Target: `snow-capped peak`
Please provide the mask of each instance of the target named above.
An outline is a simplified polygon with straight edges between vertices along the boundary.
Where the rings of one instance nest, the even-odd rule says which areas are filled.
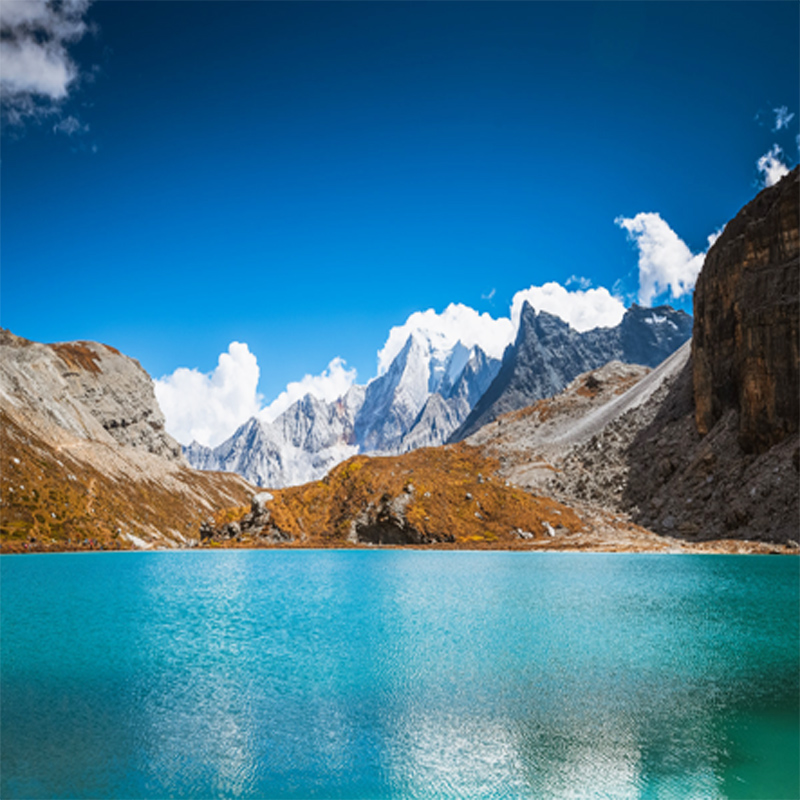
[[[431,309],[411,314],[403,325],[392,327],[384,347],[378,352],[378,376],[385,374],[412,334],[428,353],[450,353],[459,343],[468,350],[477,345],[490,357],[500,359],[507,345],[511,343],[514,334],[513,325],[509,318],[494,319],[487,313],[480,313],[470,307],[455,303],[450,305],[440,314]]]

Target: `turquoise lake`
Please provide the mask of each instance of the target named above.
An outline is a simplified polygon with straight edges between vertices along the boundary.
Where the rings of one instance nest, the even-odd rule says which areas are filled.
[[[4,798],[729,798],[797,798],[800,794],[800,641],[798,635],[800,568],[792,557],[387,551],[250,551],[66,554],[1,557],[0,795]]]

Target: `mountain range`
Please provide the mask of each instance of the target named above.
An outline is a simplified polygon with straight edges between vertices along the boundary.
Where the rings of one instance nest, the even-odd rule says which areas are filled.
[[[368,446],[400,453],[376,458],[359,453],[334,466],[322,479],[265,493],[236,473],[192,470],[165,427],[150,378],[137,362],[106,345],[89,342],[38,344],[0,329],[0,430],[4,465],[0,473],[0,548],[3,552],[138,548],[420,545],[454,548],[641,550],[704,552],[798,552],[800,442],[800,167],[763,191],[733,218],[708,252],[695,288],[693,336],[655,368],[615,360],[576,376],[558,395],[550,389],[600,350],[646,362],[670,350],[686,319],[672,310],[631,308],[618,328],[579,334],[549,315],[523,308],[518,336],[500,361],[489,359],[479,347],[442,346],[423,331],[415,331],[380,377],[331,404],[307,397],[268,427],[251,420],[231,442],[231,463],[263,455],[263,469],[293,480]],[[471,414],[497,417],[460,442],[425,447],[425,441],[457,436]],[[546,390],[549,396],[530,402],[528,396]]]
[[[219,446],[210,448],[194,443],[183,449],[188,462],[197,469],[236,472],[257,485],[279,488],[317,480],[335,465],[355,454],[393,455],[461,439],[497,416],[558,393],[578,374],[601,366],[611,359],[653,367],[691,337],[692,317],[668,306],[647,309],[632,305],[618,326],[579,332],[548,312],[537,312],[525,302],[516,339],[506,350],[501,360],[489,357],[478,344],[468,349],[460,341],[443,348],[432,333],[423,329],[413,330],[385,372],[364,386],[353,386],[345,396],[329,404],[308,394],[271,422],[252,417]]]

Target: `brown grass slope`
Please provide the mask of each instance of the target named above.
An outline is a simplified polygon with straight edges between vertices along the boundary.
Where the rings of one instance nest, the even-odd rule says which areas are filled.
[[[629,522],[626,517],[596,508],[574,507],[512,485],[502,477],[500,461],[477,448],[463,443],[424,449],[392,457],[356,456],[333,469],[322,481],[274,491],[267,505],[269,520],[263,529],[247,527],[252,514],[247,507],[231,508],[218,515],[216,532],[203,543],[210,547],[359,547],[380,545],[448,549],[561,550],[684,552],[770,552],[770,547],[728,542],[693,545],[656,535]]]
[[[4,410],[0,410],[0,428],[2,435],[0,482],[0,552],[97,549],[129,549],[142,546],[167,547],[184,546],[196,539],[199,523],[219,508],[247,502],[254,488],[237,475],[198,472],[181,465],[171,464],[155,455],[133,451],[115,444],[74,441],[70,444],[54,444],[23,428]]]
[[[384,512],[404,523],[411,543],[438,543],[453,537],[452,544],[474,546],[511,545],[520,540],[513,532],[519,529],[540,538],[546,535],[545,523],[566,533],[577,533],[584,525],[571,509],[548,498],[534,496],[507,484],[496,476],[498,464],[470,446],[457,445],[437,448],[424,448],[396,457],[355,457],[334,468],[322,481],[277,491],[269,507],[275,525],[301,541],[314,539],[326,544],[366,543],[366,531]]]

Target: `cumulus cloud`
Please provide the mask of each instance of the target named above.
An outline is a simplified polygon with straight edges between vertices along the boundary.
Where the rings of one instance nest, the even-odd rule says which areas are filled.
[[[12,123],[20,123],[26,119],[54,112],[67,97],[79,74],[78,68],[67,52],[67,46],[83,37],[88,28],[83,18],[92,0],[23,0],[7,0],[0,4],[0,59],[2,66],[0,77],[0,99],[5,119]]]
[[[613,295],[604,287],[584,289],[569,290],[557,282],[548,282],[541,286],[532,286],[515,294],[512,301],[511,318],[515,330],[517,329],[523,305],[526,300],[536,311],[545,311],[559,317],[580,332],[599,327],[613,327],[620,323],[625,312],[625,305],[621,299]]]
[[[378,375],[384,374],[412,334],[427,342],[433,351],[448,351],[458,342],[468,348],[478,345],[491,357],[501,359],[506,347],[515,339],[523,304],[526,300],[538,311],[545,311],[558,316],[578,331],[583,331],[598,327],[614,326],[620,322],[626,310],[623,301],[603,287],[571,290],[554,281],[540,286],[532,286],[516,293],[513,298],[509,316],[494,318],[462,304],[451,304],[440,314],[432,309],[412,313],[403,325],[392,327],[383,348],[378,352]]]
[[[154,381],[156,396],[166,419],[166,430],[184,445],[194,441],[212,447],[222,442],[239,426],[260,411],[262,399],[257,390],[260,371],[256,358],[245,343],[231,342],[227,351],[219,356],[217,367],[210,374],[202,373],[196,369],[180,368],[171,374]]]
[[[629,239],[635,242],[639,251],[639,303],[650,306],[654,298],[668,291],[675,300],[685,295],[692,290],[704,262],[706,251],[694,255],[683,241],[658,214],[641,212],[632,218],[617,217],[615,223],[627,231]],[[718,236],[718,232],[708,237],[709,248]]]
[[[773,131],[778,131],[789,126],[790,121],[794,118],[795,114],[789,112],[788,107],[784,105],[774,109],[775,119]]]
[[[769,187],[775,184],[791,170],[782,161],[783,150],[775,143],[772,148],[758,159],[756,163],[758,170],[761,174],[764,187]]]
[[[468,349],[478,344],[489,356],[500,358],[514,333],[510,318],[495,319],[485,312],[481,314],[473,308],[460,304],[450,304],[441,314],[431,309],[412,313],[403,325],[392,327],[386,342],[378,354],[378,375],[385,373],[391,363],[402,349],[410,335],[416,332],[420,337],[429,341],[433,350],[448,350],[460,341]]]
[[[296,402],[309,394],[323,401],[332,402],[343,396],[353,384],[356,378],[356,369],[346,369],[346,363],[341,357],[336,357],[331,361],[326,369],[319,375],[306,374],[301,380],[289,383],[284,391],[271,403],[257,414],[260,419],[267,422],[271,422]]]

